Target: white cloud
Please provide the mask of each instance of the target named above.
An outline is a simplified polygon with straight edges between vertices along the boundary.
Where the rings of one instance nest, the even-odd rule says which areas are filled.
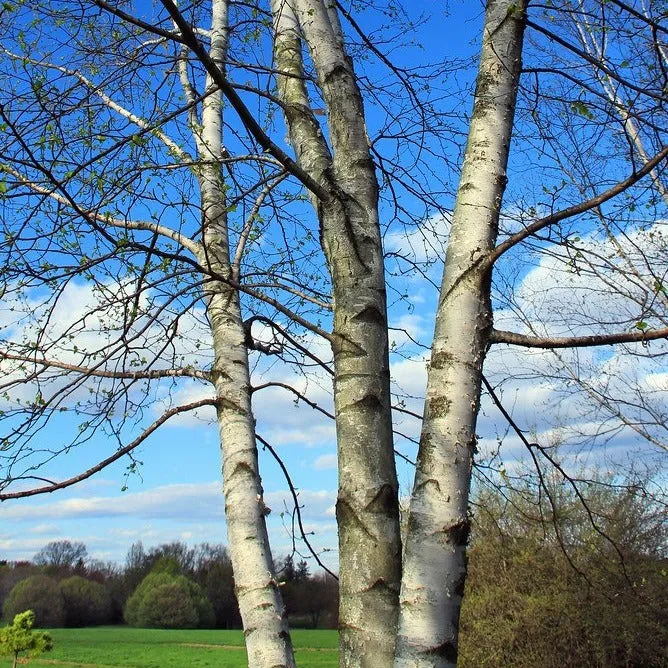
[[[336,454],[328,454],[317,457],[313,464],[313,468],[317,470],[325,470],[336,469],[337,465],[337,458]]]
[[[427,219],[421,225],[392,232],[385,236],[384,243],[386,251],[398,254],[416,263],[435,262],[442,261],[445,256],[450,228],[451,218],[449,214],[445,215],[438,214]]]
[[[554,351],[494,345],[486,358],[485,373],[522,429],[534,431],[537,439],[559,438],[584,458],[592,447],[606,446],[606,451],[618,459],[631,452],[651,454],[651,449],[613,414],[618,409],[629,422],[644,424],[656,442],[666,442],[668,418],[668,343],[653,341],[646,347],[639,343],[621,346]],[[668,225],[663,220],[646,229],[631,231],[614,238],[586,236],[574,242],[579,251],[570,255],[561,246],[554,246],[550,254],[510,253],[501,265],[499,283],[505,291],[498,299],[509,307],[495,310],[496,328],[541,335],[578,335],[632,330],[641,318],[656,328],[667,321],[665,298],[656,290],[668,275]],[[426,380],[425,361],[416,348],[405,360],[395,356],[391,368],[396,393],[412,411],[421,414]],[[483,437],[481,452],[489,454],[495,450],[497,437],[504,437],[504,458],[524,457],[524,449],[489,398],[484,396],[477,430]],[[388,237],[388,249],[417,254],[424,247],[415,241],[431,234],[427,225],[423,233],[417,230]],[[432,330],[428,313],[423,309],[412,332],[429,345]],[[397,413],[394,422],[401,431],[412,437],[419,436],[419,421]],[[519,222],[510,215],[505,225],[517,230]],[[609,407],[603,407],[593,398],[597,392]]]
[[[212,482],[201,484],[173,484],[139,492],[128,492],[118,496],[97,496],[85,498],[79,497],[38,504],[27,504],[19,502],[6,502],[0,509],[0,517],[5,521],[19,520],[70,519],[86,519],[130,516],[136,518],[205,519],[222,518],[223,506],[221,483]]]
[[[223,514],[224,500],[219,481],[199,484],[181,484],[165,485],[148,490],[113,496],[78,497],[42,503],[21,501],[5,502],[0,508],[0,519],[6,534],[0,534],[0,554],[12,560],[30,558],[51,540],[80,540],[87,544],[89,555],[94,558],[121,561],[131,543],[141,540],[146,547],[178,539],[188,542],[227,542]],[[336,498],[334,489],[298,489],[298,498],[306,529],[317,534],[310,539],[317,545],[328,547],[336,544],[332,511]],[[276,553],[287,552],[286,530],[294,505],[291,493],[284,489],[265,493],[265,503],[272,510],[267,519]]]
[[[59,533],[59,527],[55,524],[40,524],[30,528],[28,531],[29,533],[38,535],[47,534],[53,535]]]

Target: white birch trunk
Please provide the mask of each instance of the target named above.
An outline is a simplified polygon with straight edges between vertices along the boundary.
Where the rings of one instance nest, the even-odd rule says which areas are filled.
[[[236,591],[243,623],[249,666],[272,668],[295,666],[286,616],[275,574],[265,521],[266,507],[263,502],[263,493],[259,471],[251,401],[247,351],[237,292],[222,284],[214,286],[207,310],[213,333],[215,357],[214,369],[216,390],[218,401],[218,423],[223,455],[223,488],[229,547],[232,561]]]
[[[254,419],[252,411],[248,354],[238,292],[223,281],[214,281],[207,286],[207,314],[212,330],[214,350],[213,376],[218,402],[217,415],[223,462],[223,488],[229,548],[234,572],[235,587],[243,623],[249,664],[255,668],[291,667],[295,665],[286,616],[275,574],[265,521],[266,510],[259,472]],[[225,192],[218,161],[223,157],[222,132],[222,94],[218,91],[208,96],[202,107],[201,128],[194,128],[202,164],[199,173],[202,206],[203,250],[199,261],[217,275],[232,278]],[[214,0],[210,55],[223,71],[227,44],[227,0]],[[207,86],[213,85],[207,77]]]
[[[339,529],[340,591],[340,665],[386,668],[393,661],[401,564],[397,480],[394,462],[389,383],[389,369],[385,283],[378,214],[378,188],[366,134],[362,101],[351,63],[344,50],[338,18],[333,4],[315,0],[273,1],[276,29],[276,55],[278,68],[297,75],[278,79],[291,138],[299,164],[331,193],[330,200],[314,202],[321,226],[321,239],[332,275],[334,302],[334,327],[335,401],[339,471],[337,518]],[[332,152],[326,144],[312,110],[302,80],[301,33],[309,48],[327,108]]]
[[[401,595],[396,667],[444,667],[457,665],[458,625],[466,575],[466,547],[469,531],[468,499],[472,464],[476,441],[475,430],[480,394],[482,368],[492,322],[489,275],[479,268],[479,262],[494,247],[502,198],[506,183],[506,170],[520,67],[525,3],[514,0],[488,0],[482,50],[468,140],[447,251],[435,327],[417,469],[409,514]]]

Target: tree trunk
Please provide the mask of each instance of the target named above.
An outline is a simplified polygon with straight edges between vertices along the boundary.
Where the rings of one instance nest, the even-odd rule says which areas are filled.
[[[251,402],[248,359],[237,291],[219,283],[210,298],[207,310],[213,333],[215,357],[214,370],[216,391],[218,399],[218,422],[223,454],[223,488],[229,547],[233,566],[236,592],[243,622],[249,665],[255,667],[295,666],[286,616],[274,570],[265,521],[266,510],[259,472]]]
[[[479,405],[482,369],[492,323],[489,273],[480,268],[480,261],[495,247],[500,209],[506,182],[506,173],[521,60],[525,3],[514,0],[488,0],[481,57],[467,145],[449,239],[436,320],[417,467],[408,520],[395,667],[457,666],[458,626],[466,575],[466,546],[469,533],[468,496],[476,442],[475,427]]]
[[[350,59],[346,56],[335,6],[318,0],[273,0],[276,34],[276,58],[279,69],[295,75],[279,77],[279,91],[284,103],[291,141],[298,161],[332,196],[326,201],[314,201],[321,227],[321,240],[332,276],[334,304],[334,386],[339,468],[337,518],[339,530],[340,590],[340,665],[387,668],[393,661],[401,564],[397,480],[393,453],[385,280],[378,214],[378,188],[366,133],[362,101]],[[332,148],[331,153],[312,110],[302,78],[302,34],[309,49],[326,106]]]
[[[214,349],[213,380],[218,401],[217,412],[223,462],[223,488],[229,548],[233,567],[235,586],[244,629],[249,665],[255,668],[291,667],[295,665],[287,618],[275,574],[265,521],[266,510],[259,472],[254,418],[252,413],[248,354],[238,292],[223,280],[209,282],[206,289],[207,314],[211,327]],[[219,90],[207,96],[202,108],[201,129],[195,129],[199,155],[203,162],[199,167],[203,229],[203,256],[198,259],[215,276],[232,278],[225,192],[218,160],[223,158],[222,131],[222,97]],[[227,46],[227,0],[214,0],[210,55],[223,71]],[[207,89],[214,84],[207,76]]]

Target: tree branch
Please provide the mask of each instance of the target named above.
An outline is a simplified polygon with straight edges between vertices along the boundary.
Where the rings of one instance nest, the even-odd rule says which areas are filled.
[[[289,473],[285,465],[280,457],[275,450],[266,440],[256,433],[256,437],[275,459],[282,471],[289,487],[293,499],[294,507],[296,514],[301,537],[310,552],[320,567],[338,581],[338,577],[322,562],[309,541],[302,522],[301,507],[298,500],[298,494],[293,484]]]
[[[255,201],[251,211],[247,217],[238,240],[232,263],[232,276],[239,281],[241,263],[243,256],[244,250],[254,223],[259,216],[259,212],[267,197],[287,176],[287,172],[282,172],[277,176],[272,178],[269,182],[265,184]]]
[[[10,360],[42,366],[46,368],[55,368],[78,373],[87,376],[116,379],[137,380],[145,379],[150,380],[162,378],[187,377],[198,378],[204,380],[210,380],[210,373],[201,370],[182,368],[131,372],[123,371],[111,371],[86,367],[48,359],[18,355],[11,353],[0,351],[0,362],[4,360]]]
[[[206,406],[217,406],[217,399],[205,399],[173,408],[167,411],[143,431],[141,435],[109,457],[78,475],[59,482],[42,487],[16,492],[0,493],[0,501],[23,498],[52,492],[69,487],[86,479],[105,468],[122,457],[128,454],[142,443],[155,431],[172,417],[178,414]]]
[[[314,402],[293,387],[285,383],[275,381],[271,381],[254,387],[250,390],[254,393],[261,390],[272,387],[278,387],[289,391],[295,395],[300,400],[332,420],[335,420],[335,416],[331,413]]]
[[[593,586],[586,574],[577,567],[569,555],[559,527],[557,511],[558,507],[548,486],[545,481],[537,458],[534,450],[538,451],[561,475],[568,482],[585,511],[592,528],[606,541],[610,544],[617,554],[625,574],[627,578],[624,556],[615,541],[598,525],[586,499],[578,487],[576,479],[568,474],[563,467],[545,448],[536,442],[530,442],[523,431],[505,408],[495,390],[483,374],[482,381],[493,402],[518,437],[529,452],[536,469],[540,484],[547,496],[551,507],[553,518],[553,525],[561,550],[571,567],[591,586]]]
[[[119,104],[108,95],[95,83],[76,70],[72,70],[66,67],[51,62],[32,59],[20,56],[6,49],[1,49],[5,54],[16,61],[29,63],[47,69],[52,69],[79,80],[83,84],[109,108],[128,120],[138,127],[162,141],[173,154],[186,161],[192,160],[191,156],[155,124],[150,123]],[[198,99],[188,99],[188,107],[194,107],[200,100],[206,98],[206,94]],[[159,125],[163,125],[167,122],[161,120]]]
[[[69,194],[61,182],[53,175],[51,171],[36,164],[34,166],[42,172],[53,185],[55,189],[47,188],[32,181],[11,166],[3,164],[2,169],[15,177],[24,185],[35,193],[46,196],[71,209],[90,222],[95,221],[97,227],[106,225],[121,229],[131,229],[149,231],[159,234],[174,241],[197,256],[200,246],[196,241],[172,229],[151,221],[133,221],[116,219],[106,214],[101,214],[94,211],[82,209]],[[0,106],[0,115],[7,122],[7,117],[3,110]],[[54,189],[64,192],[64,195],[58,194]]]
[[[668,28],[657,21],[655,21],[641,12],[635,9],[631,6],[619,0],[607,0],[607,2],[615,5],[624,11],[644,22],[656,30],[668,34]]]
[[[564,348],[587,347],[649,341],[661,339],[668,339],[668,328],[661,329],[583,336],[557,337],[542,337],[526,335],[504,330],[492,330],[490,337],[490,343],[503,343],[531,348],[541,348],[545,349]]]
[[[92,0],[95,5],[104,10],[116,16],[129,23],[146,31],[163,37],[171,41],[177,42],[185,45],[185,41],[183,37],[177,33],[166,30],[145,22],[133,16],[102,0]]]
[[[573,44],[562,38],[545,28],[535,23],[529,19],[525,19],[526,25],[543,34],[551,40],[559,44],[603,72],[612,79],[634,91],[665,103],[666,98],[665,95],[654,93],[648,89],[637,86],[626,80],[601,62]]]
[[[625,179],[619,182],[601,194],[575,205],[541,218],[534,222],[496,246],[481,262],[481,266],[487,269],[491,268],[498,258],[523,240],[548,226],[553,225],[571,217],[590,211],[623,192],[647,175],[660,163],[668,157],[668,146],[665,146],[662,150],[644,164],[642,168],[635,172]]]
[[[244,126],[261,147],[282,163],[285,169],[295,177],[321,200],[325,202],[331,200],[331,193],[318,183],[275,143],[271,139],[262,128],[235,90],[210,56],[172,0],[160,0],[181,32],[182,39],[176,40],[185,44],[193,51],[215,83],[219,87],[238,115]]]

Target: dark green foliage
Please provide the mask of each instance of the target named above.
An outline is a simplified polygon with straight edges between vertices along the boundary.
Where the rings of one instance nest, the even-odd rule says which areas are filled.
[[[182,584],[176,580],[160,585],[148,591],[143,601],[143,617],[141,625],[151,628],[180,629],[192,629],[200,626],[198,610],[192,598]]]
[[[541,504],[533,503],[533,491],[527,483],[520,489],[479,495],[469,558],[469,573],[461,620],[460,665],[464,668],[578,668],[584,666],[600,668],[665,668],[668,664],[668,570],[666,524],[661,510],[646,499],[639,490],[600,486],[583,487],[591,517],[568,485],[562,483],[549,490],[556,506],[552,509],[544,494]]]
[[[202,586],[213,607],[215,618],[215,628],[241,628],[241,619],[234,589],[234,583],[231,564],[229,560],[209,564],[203,575]]]
[[[209,624],[210,617],[207,610],[200,614],[206,621],[205,626],[213,625],[217,628],[241,628],[241,620],[235,595],[231,561],[225,546],[205,543],[191,547],[179,542],[168,543],[146,550],[140,542],[132,545],[128,553],[123,578],[123,586],[126,600],[150,572],[166,571],[174,575],[183,575],[197,583],[213,606],[214,620]]]
[[[79,576],[73,576],[60,582],[59,586],[64,602],[66,617],[66,627],[78,627],[103,624],[109,622],[111,615],[111,598],[109,593],[103,585]]]
[[[156,569],[147,576],[128,600],[125,609],[125,621],[132,626],[154,628],[207,628],[213,626],[215,621],[213,607],[196,583],[182,575],[175,574],[170,564],[161,561]]]
[[[86,566],[86,578],[103,585],[109,594],[111,599],[111,612],[108,622],[113,624],[122,622],[123,618],[123,609],[126,600],[130,593],[127,588],[123,571],[118,565],[112,562],[105,562],[97,560],[90,560]]]
[[[56,581],[46,575],[35,575],[24,580],[15,585],[6,599],[3,606],[3,615],[5,619],[12,619],[18,614],[27,610],[32,610],[35,614],[35,627],[62,627],[65,622],[65,610],[62,595]]]
[[[314,629],[319,627],[330,628],[336,628],[338,617],[338,583],[332,576],[323,574],[312,576],[309,571],[308,563],[303,559],[295,564],[293,555],[289,555],[281,560],[277,567],[277,571],[281,582],[281,591],[284,603],[289,616],[291,627],[296,628],[302,627]]]

